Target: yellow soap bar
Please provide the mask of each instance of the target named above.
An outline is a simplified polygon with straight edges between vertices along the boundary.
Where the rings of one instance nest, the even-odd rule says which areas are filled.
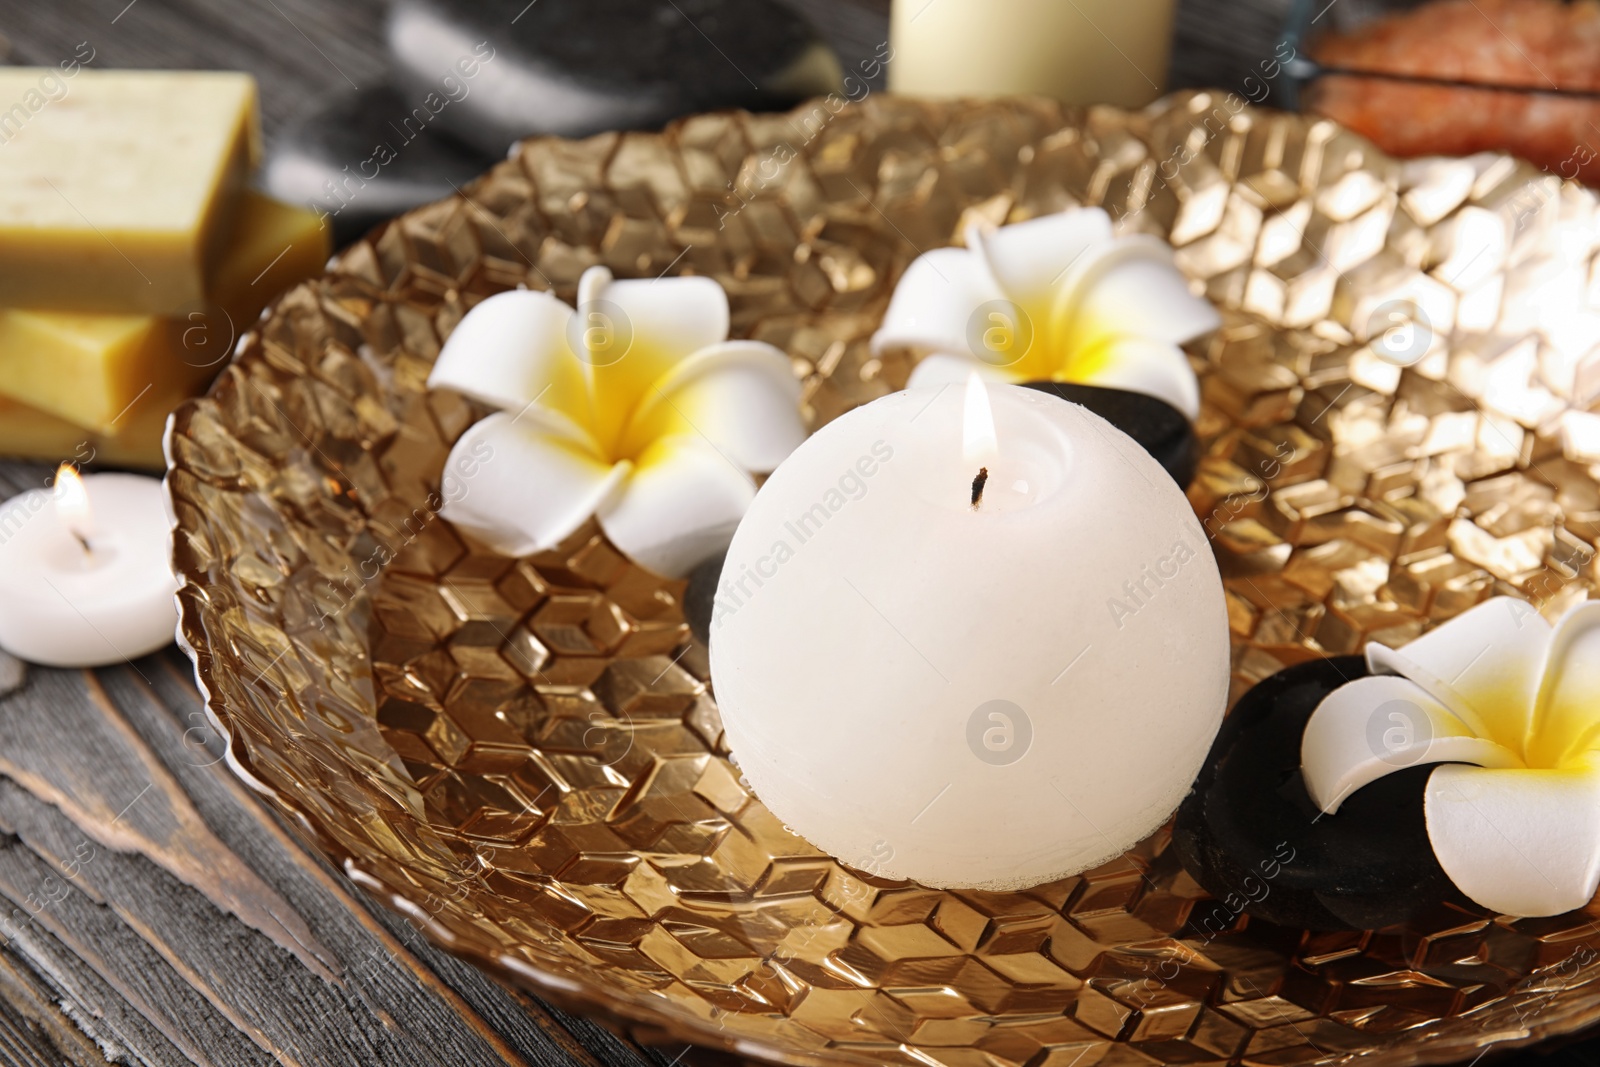
[[[159,470],[164,467],[162,442],[167,416],[187,396],[178,394],[157,397],[146,393],[125,415],[115,436],[94,433],[40,410],[0,397],[0,456],[37,460],[55,464],[69,462],[80,466],[92,463]]]
[[[248,189],[241,200],[238,223],[229,242],[228,251],[207,288],[211,301],[231,315],[235,334],[242,333],[251,325],[270,299],[301,281],[322,274],[330,254],[330,233],[317,212],[282,202]]]
[[[175,386],[199,382],[208,372],[175,361],[170,343],[171,334],[167,320],[144,316],[48,313],[0,310],[0,394],[64,419],[105,432],[114,431],[117,418],[126,406],[157,382],[176,379]]]
[[[255,81],[245,73],[98,71],[78,66],[70,76],[54,68],[0,68],[0,297],[7,306],[56,310],[177,315],[204,298],[205,282],[219,262],[240,192],[259,155]]]
[[[119,416],[144,393],[192,393],[213,377],[268,301],[280,291],[321,271],[328,255],[328,236],[315,213],[248,191],[241,200],[238,223],[227,254],[212,280],[213,299],[172,320],[148,316],[0,310],[0,394],[85,428],[107,434],[120,433]]]

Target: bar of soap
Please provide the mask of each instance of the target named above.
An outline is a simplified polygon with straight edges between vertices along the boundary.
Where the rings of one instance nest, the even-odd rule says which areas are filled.
[[[230,314],[236,334],[244,332],[273,297],[301,281],[321,274],[330,254],[330,232],[317,212],[289,204],[248,189],[241,199],[238,221],[225,255],[207,289],[212,303]]]
[[[231,352],[238,335],[248,329],[270,298],[296,282],[320,273],[328,254],[328,236],[315,212],[284,204],[251,191],[241,199],[238,222],[227,254],[214,275],[209,303],[197,303],[180,318],[164,319],[153,316],[0,310],[0,394],[102,435],[122,433],[121,417],[143,393],[193,392],[212,378]]]
[[[255,82],[249,75],[224,72],[80,71],[64,80],[52,69],[0,68],[0,101],[18,101],[0,120],[4,180],[0,182],[0,293],[8,306],[100,313],[178,314],[205,296],[205,281],[219,263],[239,195],[259,155]],[[46,84],[66,87],[52,98],[40,90]]]
[[[167,416],[189,393],[180,391],[160,396],[146,394],[124,417],[115,436],[92,432],[51,414],[0,396],[0,456],[44,461],[54,465],[67,461],[80,466],[91,463],[158,470],[165,467],[162,442]]]

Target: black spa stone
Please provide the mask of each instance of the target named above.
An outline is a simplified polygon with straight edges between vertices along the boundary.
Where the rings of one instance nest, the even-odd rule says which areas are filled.
[[[1024,382],[1026,387],[1048,392],[1086,408],[1105,419],[1137,442],[1166,469],[1181,488],[1186,489],[1193,480],[1198,464],[1200,452],[1198,439],[1188,419],[1178,410],[1160,399],[1139,392],[1082,384],[1051,381]]]
[[[390,9],[387,35],[395,82],[411,97],[456,95],[438,116],[445,129],[497,156],[518,138],[538,134],[578,137],[615,129],[651,129],[684,114],[736,106],[756,110],[787,107],[808,97],[843,90],[839,61],[801,16],[775,0],[398,0]]]
[[[715,597],[727,552],[720,552],[697,565],[691,572],[683,600],[683,610],[692,633],[709,648],[711,624]]]
[[[1198,908],[1194,922],[1216,933],[1240,912],[1281,925],[1321,930],[1377,928],[1403,922],[1447,903],[1477,911],[1456,889],[1437,862],[1427,837],[1423,808],[1423,791],[1432,765],[1401,769],[1352,794],[1335,815],[1322,814],[1308,797],[1299,769],[1301,739],[1306,721],[1330,691],[1367,673],[1362,657],[1351,656],[1311,662],[1279,672],[1247,692],[1223,725],[1196,783],[1180,808],[1174,830],[1174,846],[1185,868],[1219,903]]]
[[[441,133],[437,117],[420,98],[412,99],[384,85],[338,95],[323,109],[306,117],[275,141],[263,169],[263,184],[274,197],[318,212],[331,228],[335,245],[342,246],[382,222],[411,208],[453,195],[459,187],[489,168],[497,160]]]

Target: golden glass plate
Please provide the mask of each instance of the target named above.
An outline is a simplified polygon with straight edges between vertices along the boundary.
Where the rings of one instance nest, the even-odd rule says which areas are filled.
[[[423,386],[442,339],[478,299],[521,283],[572,298],[582,269],[603,262],[622,277],[693,271],[718,277],[731,293],[734,334],[770,341],[791,354],[812,426],[904,384],[906,364],[872,359],[867,346],[899,273],[918,252],[954,242],[968,217],[1015,221],[1080,203],[1104,204],[1124,227],[1166,236],[1227,318],[1215,339],[1191,352],[1204,381],[1203,468],[1190,494],[1222,561],[1234,641],[1235,695],[1285,665],[1406,638],[1496,592],[1515,592],[1555,611],[1595,590],[1600,511],[1595,416],[1579,410],[1600,392],[1600,363],[1570,351],[1591,320],[1594,197],[1498,157],[1401,166],[1335,125],[1203,94],[1174,97],[1144,113],[1069,109],[1034,99],[936,104],[875,96],[860,106],[811,105],[790,115],[709,114],[654,133],[529,142],[458,197],[403,215],[337,257],[324,277],[287,293],[251,331],[210,395],[179,410],[169,440],[183,635],[233,767],[366,887],[449,948],[541,993],[632,1026],[778,1062],[1056,1067],[1237,1061],[1278,1066],[1359,1056],[1376,1065],[1469,1059],[1480,1046],[1566,1032],[1600,1017],[1596,909],[1551,919],[1487,921],[1449,910],[1401,929],[1321,935],[1251,923],[1232,901],[1212,902],[1177,865],[1162,833],[1104,868],[1023,893],[942,892],[870,878],[821,856],[771,818],[726,759],[703,648],[687,634],[681,586],[631,566],[590,526],[554,552],[514,561],[471,546],[434,515],[448,445],[483,411]]]

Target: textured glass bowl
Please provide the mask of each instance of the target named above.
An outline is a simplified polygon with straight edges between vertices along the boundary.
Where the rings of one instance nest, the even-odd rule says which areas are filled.
[[[1517,384],[1475,373],[1498,318],[1451,318],[1448,286],[1423,271],[1464,203],[1503,204],[1532,174],[1508,162],[1491,178],[1438,174],[1402,189],[1401,168],[1329,122],[1247,109],[1214,126],[1219,97],[1183,95],[1143,113],[1067,110],[1040,100],[926,104],[879,96],[835,114],[820,105],[789,116],[708,115],[655,134],[530,141],[458,197],[402,216],[338,256],[325,276],[285,294],[247,336],[210,395],[179,410],[168,440],[183,636],[233,767],[361,884],[445,946],[545,995],[633,1027],[780,1062],[1055,1067],[1194,1062],[1306,1063],[1357,1054],[1378,1065],[1468,1058],[1479,1045],[1565,1032],[1600,1016],[1595,913],[1495,922],[1444,909],[1403,929],[1321,935],[1257,924],[1200,892],[1158,835],[1104,868],[1023,893],[940,892],[866,877],[820,855],[770,817],[727,760],[705,659],[681,615],[682,586],[630,566],[591,526],[551,553],[513,561],[468,543],[430,513],[448,446],[482,411],[423,388],[441,341],[476,300],[513,285],[549,287],[570,301],[581,270],[600,261],[622,276],[710,273],[730,290],[734,334],[770,340],[791,354],[812,425],[903,385],[909,367],[872,358],[867,347],[898,274],[920,250],[951,243],[966,218],[1019,219],[1080,203],[1104,204],[1127,228],[1171,237],[1181,265],[1225,312],[1225,327],[1191,354],[1204,379],[1203,464],[1190,496],[1213,538],[1226,581],[1237,694],[1285,665],[1409,637],[1495,592],[1514,591],[1555,608],[1594,589],[1600,494],[1570,401],[1595,378],[1588,363],[1537,362]],[[1399,367],[1365,342],[1397,299],[1430,309],[1427,330],[1461,339]],[[1510,273],[1505,256],[1470,275],[1478,287]],[[1559,402],[1506,413],[1528,393]]]

